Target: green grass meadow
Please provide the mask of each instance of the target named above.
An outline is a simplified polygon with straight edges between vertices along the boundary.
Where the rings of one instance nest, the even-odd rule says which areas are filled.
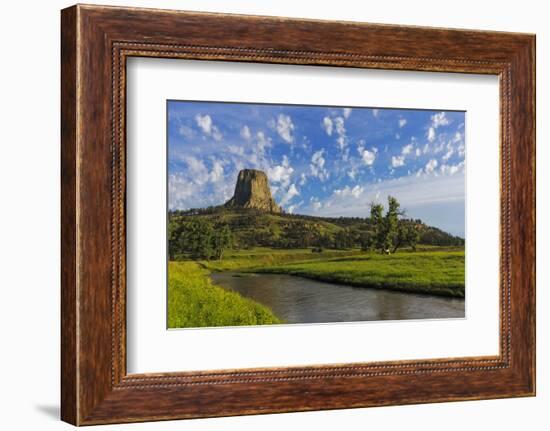
[[[209,273],[217,271],[229,271],[285,274],[359,287],[388,289],[409,292],[464,298],[465,290],[465,255],[463,247],[428,247],[414,252],[402,250],[390,255],[383,255],[373,252],[364,252],[357,249],[325,251],[321,253],[312,253],[310,249],[283,250],[263,248],[227,252],[222,260],[169,262],[168,299],[168,327],[173,328],[258,325],[284,323],[267,307],[212,283]]]
[[[289,263],[319,261],[324,261],[331,258],[335,258],[345,256],[354,256],[361,253],[359,250],[332,250],[321,253],[312,253],[311,249],[275,249],[258,247],[248,250],[228,251],[224,256],[223,260],[219,260],[201,261],[201,264],[213,271],[239,271],[252,270],[256,268],[268,268],[274,265]]]
[[[426,251],[414,253],[397,253],[390,255],[369,254],[334,258],[318,261],[280,264],[268,267],[255,269],[256,272],[288,274],[317,280],[343,284],[360,287],[381,288],[409,292],[464,298],[465,290],[464,251]]]
[[[169,262],[168,299],[168,328],[204,327],[227,326],[260,325],[282,323],[268,308],[256,302],[243,297],[237,293],[228,291],[212,283],[209,276],[210,272],[198,263],[191,261]]]

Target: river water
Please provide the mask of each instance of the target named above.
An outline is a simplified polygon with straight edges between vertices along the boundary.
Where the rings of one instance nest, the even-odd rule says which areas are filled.
[[[465,314],[465,303],[463,299],[397,292],[389,290],[353,287],[339,284],[321,282],[294,276],[279,274],[258,274],[226,272],[212,273],[212,280],[216,284],[239,293],[269,307],[276,315],[287,323],[317,323],[388,320],[450,318],[463,318]]]

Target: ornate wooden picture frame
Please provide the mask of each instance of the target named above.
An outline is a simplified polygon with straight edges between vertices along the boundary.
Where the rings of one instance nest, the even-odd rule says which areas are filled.
[[[63,421],[80,425],[360,407],[525,396],[535,395],[535,39],[534,35],[234,15],[78,5],[62,11],[61,45],[62,53],[62,135],[62,239],[61,414]],[[500,355],[494,356],[274,368],[144,374],[126,374],[126,274],[125,245],[126,139],[125,132],[126,60],[132,56],[303,65],[322,65],[377,69],[471,73],[498,75],[500,84],[501,215],[500,222]]]

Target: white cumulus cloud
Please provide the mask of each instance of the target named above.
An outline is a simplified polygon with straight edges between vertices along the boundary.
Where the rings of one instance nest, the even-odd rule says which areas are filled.
[[[311,160],[310,169],[312,176],[316,177],[322,181],[328,180],[329,174],[325,167],[324,169],[325,162],[324,153],[325,149],[321,149],[313,154]]]
[[[322,207],[322,203],[318,200],[317,199],[313,199],[311,205],[314,211],[319,211]]]
[[[361,156],[363,163],[368,166],[372,166],[375,161],[377,152],[377,148],[373,148],[372,151],[370,151],[366,149],[362,149]]]
[[[294,183],[290,185],[290,186],[284,195],[280,202],[280,204],[284,206],[285,205],[289,202],[296,196],[300,194],[298,189],[297,188]]]
[[[247,140],[250,140],[252,135],[250,129],[247,125],[246,125],[242,127],[240,134],[241,137]]]
[[[293,134],[295,127],[290,116],[283,114],[279,114],[276,121],[275,128],[280,137],[287,143],[292,143],[294,139]]]
[[[188,139],[192,138],[195,134],[195,133],[192,128],[186,125],[181,125],[178,130],[179,134],[184,137]]]
[[[227,148],[229,153],[240,156],[243,156],[244,154],[244,147],[235,145],[228,145]]]
[[[188,181],[188,179],[180,173],[176,173],[174,174],[170,174],[168,180],[168,185],[169,205],[170,209],[185,208],[187,207],[186,204],[187,199],[192,196],[195,192],[195,187],[192,182]]]
[[[210,116],[211,115],[206,115],[196,114],[195,119],[197,124],[202,130],[205,134],[210,135],[212,132],[212,120]]]
[[[464,161],[461,162],[455,165],[441,164],[440,169],[441,174],[446,175],[453,175],[459,172],[463,172],[464,170],[465,165]]]
[[[345,135],[346,131],[345,126],[345,122],[343,117],[336,117],[334,120],[335,127],[336,131],[337,134],[341,136]]]
[[[266,148],[271,147],[271,138],[267,137],[266,136],[263,131],[259,131],[256,135],[256,140],[260,156],[264,154]]]
[[[435,114],[430,117],[431,123],[428,129],[427,133],[427,137],[430,142],[433,142],[436,138],[436,131],[439,127],[448,125],[451,123],[447,117],[445,112],[440,112]]]
[[[211,117],[207,113],[206,115],[196,114],[195,118],[197,126],[202,130],[205,135],[213,137],[215,141],[220,141],[223,137],[217,126],[215,126]]]
[[[438,163],[436,159],[432,159],[428,161],[425,167],[426,174],[427,173],[432,173],[438,165]]]
[[[193,156],[184,156],[183,159],[187,165],[189,177],[194,183],[199,184],[203,184],[207,182],[209,178],[209,174],[208,170],[204,164],[201,160]]]
[[[405,157],[403,156],[392,156],[391,160],[391,164],[393,168],[400,167],[405,165]]]
[[[442,156],[442,160],[447,161],[448,161],[450,157],[454,154],[454,149],[452,147],[448,146],[448,149],[446,153]]]
[[[210,174],[210,181],[213,182],[217,182],[223,180],[224,171],[223,166],[221,161],[217,160],[216,159],[213,163],[213,168]]]
[[[343,108],[343,117],[346,119],[350,117],[348,116],[350,116],[352,112],[352,108]]]
[[[344,150],[344,149],[346,145],[346,135],[345,122],[343,117],[337,117],[333,120],[336,133],[338,136],[337,140],[337,144],[340,150]]]
[[[434,127],[430,127],[428,130],[427,137],[430,142],[433,142],[435,140],[436,136],[435,128]]]
[[[402,153],[403,155],[407,155],[411,153],[413,149],[414,145],[412,143],[407,145],[406,144],[403,148],[402,146]]]
[[[363,193],[364,189],[363,187],[359,185],[355,185],[354,187],[349,187],[349,185],[347,185],[342,189],[337,189],[333,192],[335,196],[344,197],[351,196],[355,198],[358,198]]]
[[[431,116],[432,123],[432,127],[436,129],[441,126],[445,126],[449,124],[450,123],[448,118],[446,117],[446,113],[444,112],[440,112]]]
[[[267,172],[268,177],[272,182],[279,183],[284,187],[287,187],[290,183],[291,176],[294,170],[290,165],[288,157],[285,155],[283,158],[281,165],[277,165],[269,168]]]
[[[322,124],[323,128],[329,137],[330,135],[331,137],[333,130],[333,122],[331,118],[327,116],[326,115],[323,119],[323,123]]]
[[[221,141],[223,137],[223,136],[216,126],[213,126],[213,128],[212,137],[217,141]]]

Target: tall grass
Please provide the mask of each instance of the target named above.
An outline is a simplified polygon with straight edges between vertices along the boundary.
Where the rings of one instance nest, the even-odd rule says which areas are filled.
[[[183,262],[170,262],[168,274],[168,327],[173,328],[232,326],[273,324],[282,323],[272,312],[269,308],[249,299],[245,298],[234,292],[228,291],[211,283],[209,271],[193,261],[185,261]]]
[[[228,251],[224,256],[223,260],[219,260],[201,261],[201,264],[214,271],[229,271],[250,270],[256,268],[262,268],[287,263],[305,262],[314,261],[324,261],[331,258],[346,256],[353,256],[364,253],[357,249],[341,250],[327,250],[321,253],[312,253],[311,249],[275,249],[258,247],[250,250]]]
[[[409,253],[403,252],[390,255],[369,254],[326,259],[322,261],[316,261],[293,263],[287,263],[255,268],[254,272],[277,273],[293,275],[324,281],[362,287],[383,288],[402,291],[457,297],[465,297],[465,274],[464,251],[427,251],[423,252]]]

